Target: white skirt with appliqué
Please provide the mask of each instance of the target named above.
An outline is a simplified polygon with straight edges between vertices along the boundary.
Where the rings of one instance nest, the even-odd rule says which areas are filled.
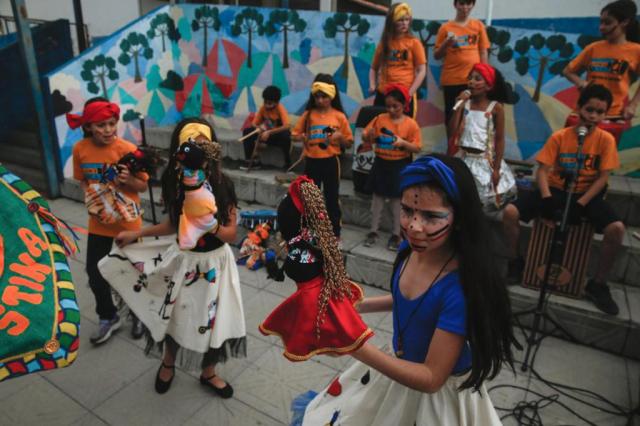
[[[465,163],[472,173],[476,184],[480,199],[486,210],[497,210],[503,207],[509,202],[515,200],[517,193],[515,178],[509,166],[502,159],[500,170],[500,179],[496,188],[494,188],[491,177],[493,172],[485,153],[473,154],[460,149],[458,155]]]
[[[477,391],[466,389],[459,392],[458,387],[466,380],[466,375],[457,377],[451,376],[437,392],[430,394],[413,390],[390,379],[363,363],[357,361],[343,373],[325,389],[313,398],[306,408],[302,419],[293,423],[308,426],[326,425],[345,426],[435,426],[490,426],[503,424],[494,408],[484,385]]]
[[[175,235],[170,237],[152,238],[120,248],[114,247],[109,255],[99,262],[100,272],[147,328],[154,342],[162,342],[168,334],[185,350],[202,355],[211,349],[221,348],[226,345],[232,356],[237,356],[239,352],[246,352],[246,331],[239,277],[233,253],[228,244],[208,252],[180,251]]]

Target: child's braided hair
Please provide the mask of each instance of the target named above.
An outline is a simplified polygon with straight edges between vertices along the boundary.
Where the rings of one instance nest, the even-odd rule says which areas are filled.
[[[323,316],[327,309],[330,298],[341,299],[345,296],[350,297],[351,290],[340,250],[338,246],[338,241],[334,233],[326,208],[323,195],[318,186],[309,182],[305,182],[300,185],[300,190],[304,207],[306,223],[317,239],[323,257],[324,275],[324,281],[318,302],[319,308],[316,320],[316,332],[319,337],[320,327],[323,321]]]

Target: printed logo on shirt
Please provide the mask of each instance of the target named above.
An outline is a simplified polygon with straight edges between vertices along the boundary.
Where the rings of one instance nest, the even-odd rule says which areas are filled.
[[[599,72],[617,75],[623,75],[628,71],[629,67],[629,62],[625,60],[616,59],[612,58],[593,58],[590,65],[590,72]]]
[[[269,129],[271,129],[282,126],[282,121],[283,120],[279,119],[274,120],[269,118],[265,118],[263,122],[264,125]]]
[[[105,177],[104,175],[106,171],[110,170],[110,166],[106,164],[102,163],[82,163],[80,166],[84,175],[85,179],[88,181],[103,181]]]
[[[453,47],[458,48],[464,47],[477,46],[479,40],[479,36],[475,34],[470,35],[456,36],[456,41]]]
[[[406,49],[392,49],[389,55],[388,61],[393,62],[400,62],[407,61],[409,58],[409,51]]]
[[[581,165],[578,178],[576,184],[579,186],[583,186],[590,183],[596,179],[601,161],[601,156],[597,154],[581,154]],[[559,168],[558,172],[559,176],[562,180],[565,180],[571,172],[575,171],[578,165],[577,158],[577,154],[575,153],[560,153],[558,160],[558,164]]]
[[[326,140],[328,136],[328,134],[324,132],[327,126],[325,125],[311,125],[309,131],[309,139],[314,141],[319,142],[319,140]]]

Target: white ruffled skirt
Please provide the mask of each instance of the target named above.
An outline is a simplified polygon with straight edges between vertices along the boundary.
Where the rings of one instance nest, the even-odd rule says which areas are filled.
[[[467,376],[450,377],[440,390],[432,394],[416,391],[398,383],[360,362],[357,361],[337,378],[338,384],[334,382],[315,397],[306,407],[301,425],[314,426],[318,425],[367,426],[473,426],[489,426],[502,424],[492,404],[484,385],[477,392],[467,389],[460,391],[457,389]]]
[[[238,352],[246,352],[246,331],[239,277],[233,253],[227,244],[217,249],[203,253],[180,250],[175,235],[170,237],[148,238],[142,242],[129,245],[123,248],[114,247],[109,255],[99,262],[100,272],[147,328],[154,342],[163,342],[167,334],[184,349],[202,355],[213,349],[231,350],[232,356],[242,355]]]

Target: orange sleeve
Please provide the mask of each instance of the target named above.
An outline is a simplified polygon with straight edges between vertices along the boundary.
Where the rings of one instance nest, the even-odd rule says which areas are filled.
[[[408,141],[414,145],[421,149],[422,147],[422,142],[421,137],[422,137],[420,129],[416,121],[410,118],[409,117],[409,122]]]
[[[554,133],[550,137],[536,157],[536,161],[540,163],[548,166],[552,166],[556,163],[559,153],[559,148],[561,143],[560,138],[560,134]]]
[[[606,138],[602,147],[602,158],[600,166],[600,171],[609,171],[618,169],[620,165],[618,153],[616,143],[614,137],[604,131]]]
[[[424,48],[421,42],[416,38],[412,39],[412,44],[411,48],[413,52],[414,64],[415,68],[420,65],[426,64],[427,61]]]
[[[252,122],[252,124],[254,127],[258,127],[264,120],[263,114],[264,108],[264,106],[261,106],[257,114],[255,116]]]
[[[588,66],[591,60],[591,46],[593,45],[588,45],[582,52],[568,64],[567,68],[569,72],[576,73],[580,73],[585,70]]]
[[[295,126],[292,131],[292,135],[298,136],[304,133],[305,133],[305,123],[309,114],[309,111],[305,111],[305,112],[298,120]]]
[[[290,123],[289,117],[287,111],[281,103],[279,103],[278,106],[278,110],[280,117],[283,126],[289,127]]]
[[[371,68],[372,68],[377,71],[379,69],[381,60],[380,56],[382,51],[381,44],[379,44],[376,48],[371,66]]]
[[[81,181],[85,180],[84,175],[82,171],[81,165],[80,150],[80,146],[78,141],[74,146],[72,151],[73,171],[73,175],[74,179]]]
[[[345,114],[338,111],[337,112],[340,116],[339,115],[340,125],[340,131],[348,141],[353,141],[353,134],[348,120]]]
[[[363,131],[363,133],[365,133],[373,129],[373,130],[377,131],[377,127],[378,119],[380,116],[381,115],[378,115],[375,117],[368,123]]]
[[[478,48],[481,50],[488,50],[490,47],[490,41],[487,34],[486,29],[483,23],[479,21],[478,20],[479,28],[479,39]]]
[[[447,25],[445,22],[439,29],[437,33],[435,44],[435,50],[439,49],[440,47],[444,42],[446,40],[448,31],[447,30]]]

